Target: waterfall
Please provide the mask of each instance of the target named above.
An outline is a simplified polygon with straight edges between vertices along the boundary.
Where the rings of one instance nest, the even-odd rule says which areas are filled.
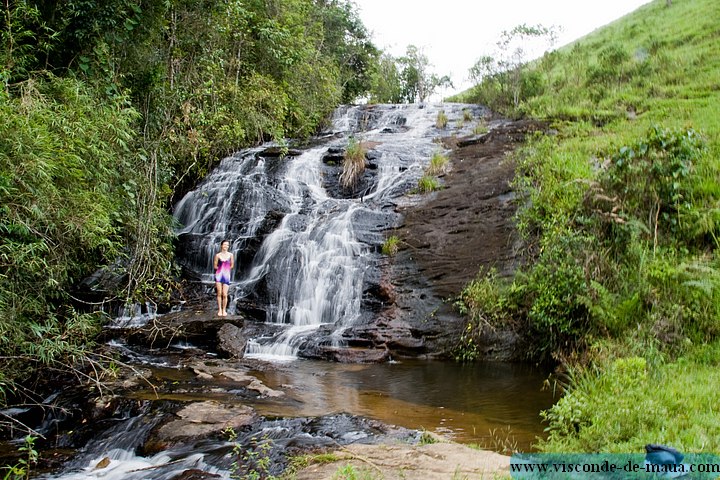
[[[363,293],[368,272],[375,267],[386,230],[395,226],[397,215],[394,211],[398,199],[414,188],[433,154],[443,148],[435,140],[441,136],[470,134],[475,124],[464,119],[466,109],[477,119],[487,113],[480,107],[460,104],[343,106],[336,111],[331,129],[314,139],[311,147],[287,149],[285,157],[280,146],[272,144],[245,150],[223,160],[194,191],[187,194],[175,207],[174,215],[179,225],[180,259],[207,287],[208,295],[212,295],[212,259],[223,239],[228,239],[237,261],[230,289],[232,314],[241,309],[244,301],[259,305],[265,312],[265,321],[285,327],[279,335],[249,340],[246,352],[248,356],[291,358],[297,355],[300,341],[323,325],[334,332],[326,341],[338,344],[341,331],[363,315]],[[337,180],[342,168],[326,160],[333,155],[339,159],[351,136],[370,147],[370,170],[353,192],[344,191]],[[447,130],[439,130],[435,125],[439,110],[444,110],[451,123]]]

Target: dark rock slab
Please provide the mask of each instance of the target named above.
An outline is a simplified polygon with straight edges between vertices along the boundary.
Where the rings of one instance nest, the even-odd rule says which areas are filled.
[[[218,331],[218,344],[217,348],[221,351],[227,353],[232,357],[242,358],[244,354],[248,338],[243,333],[242,329],[230,323],[225,323]]]

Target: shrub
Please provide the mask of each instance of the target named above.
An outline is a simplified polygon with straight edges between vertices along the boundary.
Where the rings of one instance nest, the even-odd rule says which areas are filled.
[[[705,148],[704,140],[693,130],[668,130],[655,126],[650,131],[646,137],[634,143],[620,148],[611,158],[609,166],[599,180],[605,197],[617,198],[611,208],[619,207],[615,213],[619,216],[621,225],[627,225],[633,221],[640,222],[655,245],[664,239],[667,244],[687,235],[681,223],[684,215],[690,208],[691,193],[690,182],[695,162],[703,155]],[[610,215],[606,210],[603,214]]]

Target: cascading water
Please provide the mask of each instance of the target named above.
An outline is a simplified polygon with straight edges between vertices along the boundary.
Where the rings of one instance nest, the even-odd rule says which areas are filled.
[[[212,288],[211,263],[222,239],[229,239],[238,260],[231,287],[231,313],[242,309],[243,302],[250,302],[264,310],[266,322],[285,326],[282,334],[249,340],[245,356],[276,357],[294,357],[303,338],[325,324],[335,331],[324,342],[337,344],[340,332],[363,315],[363,294],[368,272],[375,267],[384,231],[395,226],[397,217],[393,210],[397,199],[414,188],[434,152],[441,150],[435,139],[448,133],[435,127],[439,111],[443,109],[454,125],[454,134],[467,134],[474,125],[470,122],[461,126],[464,110],[471,110],[476,119],[486,113],[475,105],[446,104],[442,105],[386,105],[343,107],[335,113],[332,130],[316,140],[314,147],[288,150],[286,156],[280,155],[282,149],[274,145],[245,150],[223,160],[198,188],[187,195],[175,207],[175,217],[180,225],[181,256],[187,267],[196,272],[201,281]],[[334,154],[336,162],[352,136],[370,149],[371,171],[352,192],[337,185],[341,167],[332,167],[327,159]]]
[[[170,480],[179,476],[188,469],[201,469],[220,478],[231,478],[229,471],[206,463],[207,457],[212,456],[216,450],[229,450],[225,442],[203,446],[203,452],[196,452],[193,448],[179,449],[175,451],[164,451],[149,457],[138,456],[136,452],[151,431],[161,420],[162,416],[148,417],[141,415],[118,420],[116,424],[107,429],[102,436],[90,442],[81,453],[65,466],[65,472],[39,476],[44,480],[91,480],[95,479],[116,480]]]

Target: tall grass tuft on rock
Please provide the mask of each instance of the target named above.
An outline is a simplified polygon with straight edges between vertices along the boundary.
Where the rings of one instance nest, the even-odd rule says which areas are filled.
[[[473,134],[478,135],[484,134],[489,132],[489,128],[486,121],[480,119],[473,129]]]
[[[438,151],[434,152],[431,158],[429,166],[426,168],[425,173],[428,175],[437,176],[445,173],[447,169],[449,161],[448,157],[443,153]]]
[[[440,110],[437,115],[435,124],[438,129],[445,129],[447,126],[449,120],[447,115],[444,110]]]
[[[397,235],[392,235],[386,239],[386,240],[383,244],[381,250],[383,254],[389,256],[393,256],[397,253],[399,249],[400,239]]]
[[[438,179],[432,176],[428,175],[423,175],[418,182],[418,191],[423,194],[432,192],[441,189],[440,183]]]
[[[365,158],[366,150],[360,141],[351,136],[344,155],[343,170],[340,176],[340,183],[342,187],[347,189],[354,188],[365,169]]]

